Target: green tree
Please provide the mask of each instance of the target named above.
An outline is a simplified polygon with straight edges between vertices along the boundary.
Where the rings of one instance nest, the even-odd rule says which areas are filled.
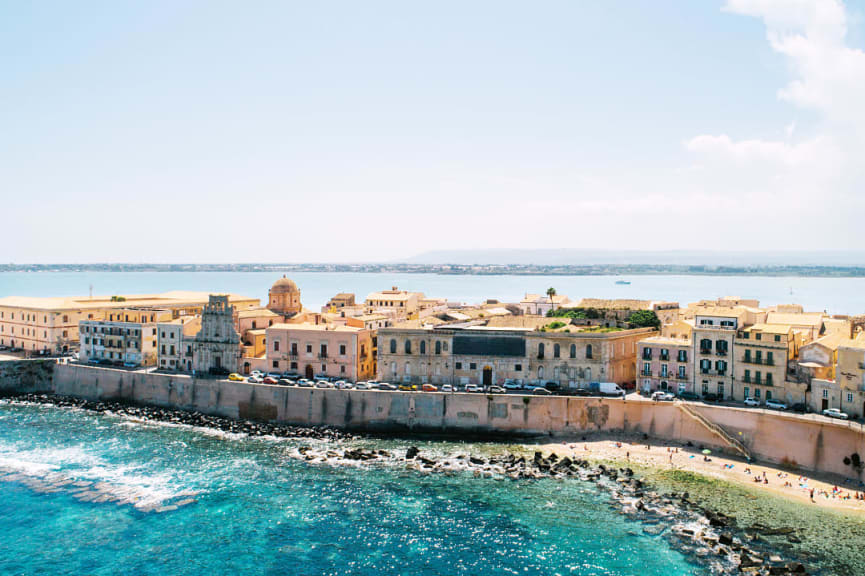
[[[555,310],[554,297],[557,293],[555,288],[553,287],[549,287],[546,292],[546,294],[550,299],[551,307],[551,311]]]
[[[661,323],[656,313],[652,310],[638,310],[631,313],[626,320],[631,328],[636,328],[649,327],[657,329],[660,328]]]

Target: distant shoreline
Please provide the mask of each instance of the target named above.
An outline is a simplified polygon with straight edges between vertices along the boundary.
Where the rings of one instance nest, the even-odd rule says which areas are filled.
[[[468,265],[444,264],[247,264],[117,264],[0,264],[0,273],[126,272],[245,272],[289,273],[302,272],[327,273],[387,273],[486,276],[653,276],[661,275],[692,276],[807,277],[836,278],[865,278],[865,267],[851,266],[794,266],[778,265],[754,266],[664,265],[623,265],[619,264],[601,265],[547,265],[513,264],[509,265],[489,264]]]

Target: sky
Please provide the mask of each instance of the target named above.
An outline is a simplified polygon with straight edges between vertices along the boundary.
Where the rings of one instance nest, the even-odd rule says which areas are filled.
[[[22,2],[0,0],[0,214],[4,215],[0,262],[334,262],[398,260],[431,250],[488,249],[679,250],[859,250],[865,211],[865,1],[808,0],[455,2],[307,2],[271,1]]]

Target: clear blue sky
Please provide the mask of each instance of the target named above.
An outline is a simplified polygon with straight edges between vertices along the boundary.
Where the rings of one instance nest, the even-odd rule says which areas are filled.
[[[397,259],[428,250],[466,248],[743,249],[852,249],[862,224],[865,76],[862,2],[771,0],[612,2],[429,2],[22,2],[0,1],[0,194],[4,226],[0,262],[347,261]]]

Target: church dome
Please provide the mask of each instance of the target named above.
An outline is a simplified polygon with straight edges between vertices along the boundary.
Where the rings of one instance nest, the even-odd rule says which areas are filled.
[[[279,279],[273,284],[271,289],[271,293],[282,294],[298,293],[299,291],[297,286],[295,282],[285,276]]]

